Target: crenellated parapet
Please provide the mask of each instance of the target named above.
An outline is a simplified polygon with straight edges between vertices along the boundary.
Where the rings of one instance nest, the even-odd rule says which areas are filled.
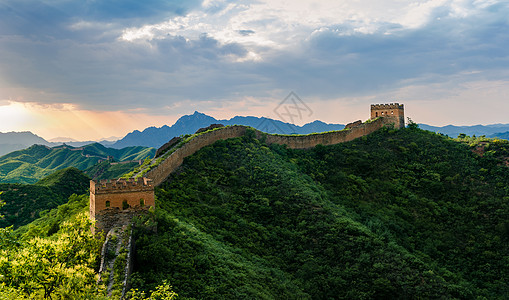
[[[371,110],[377,110],[394,109],[404,109],[404,105],[403,104],[395,103],[392,103],[388,104],[372,104],[371,106]]]
[[[118,193],[136,191],[142,191],[144,190],[149,191],[154,189],[151,179],[145,177],[141,177],[136,179],[132,178],[126,179],[117,179],[115,180],[107,179],[96,182],[92,180],[90,184],[91,193],[99,194],[102,193]]]

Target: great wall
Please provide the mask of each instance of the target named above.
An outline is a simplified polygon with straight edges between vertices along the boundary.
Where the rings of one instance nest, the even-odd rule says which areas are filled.
[[[294,149],[303,149],[312,148],[318,145],[331,145],[350,141],[369,134],[389,124],[394,124],[394,128],[403,128],[405,123],[404,118],[404,106],[397,103],[396,104],[372,105],[371,110],[371,119],[367,122],[363,123],[358,121],[346,125],[344,130],[313,134],[303,135],[288,135],[268,134],[255,130],[257,138],[263,138],[267,144],[276,144],[285,145],[289,148]],[[185,157],[193,154],[204,147],[210,145],[219,140],[240,137],[244,135],[249,127],[240,125],[234,125],[232,126],[217,128],[197,135],[177,149],[156,167],[143,174],[148,178],[152,179],[154,185],[157,186],[164,182],[182,163]],[[179,143],[173,143],[176,147]]]
[[[332,145],[347,142],[374,132],[385,126],[393,126],[398,129],[405,127],[404,106],[397,103],[392,104],[377,104],[371,105],[371,118],[365,122],[357,121],[346,125],[344,130],[304,135],[290,135],[268,134],[247,126],[237,125],[224,127],[215,123],[208,128],[200,129],[194,136],[184,139],[177,136],[158,149],[155,156],[150,163],[132,176],[137,178],[96,181],[90,181],[90,218],[95,225],[92,231],[105,231],[107,237],[103,247],[103,251],[99,282],[107,274],[109,278],[113,278],[111,267],[115,264],[118,254],[127,244],[127,259],[123,270],[121,298],[128,289],[130,272],[132,268],[133,244],[129,227],[132,217],[145,211],[155,206],[154,187],[158,186],[167,180],[169,176],[181,166],[185,158],[210,145],[217,141],[244,136],[248,130],[253,130],[256,137],[269,145],[274,144],[284,145],[292,149],[308,149],[320,145]],[[106,253],[113,248],[116,254],[108,259]],[[114,284],[110,280],[107,293],[111,295]],[[114,238],[122,235],[124,238]],[[111,242],[116,239],[116,243]]]

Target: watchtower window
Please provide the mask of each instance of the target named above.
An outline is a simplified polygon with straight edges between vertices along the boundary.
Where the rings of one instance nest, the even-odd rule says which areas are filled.
[[[378,117],[378,112],[375,112],[375,116]]]
[[[122,209],[126,209],[130,207],[128,203],[127,204],[127,200],[124,200],[122,203]]]
[[[394,113],[394,111],[391,111],[391,115],[395,114]]]
[[[144,199],[140,199],[140,206],[143,207],[144,207],[145,204]]]
[[[106,201],[105,204],[106,208],[110,207],[110,201]]]

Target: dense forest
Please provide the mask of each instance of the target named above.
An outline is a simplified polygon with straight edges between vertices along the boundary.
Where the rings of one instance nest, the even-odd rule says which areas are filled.
[[[421,130],[412,122],[409,129],[395,130],[386,128],[351,142],[330,146],[320,146],[307,150],[294,150],[278,145],[267,146],[249,131],[245,137],[219,141],[186,158],[181,168],[156,190],[156,211],[135,221],[136,252],[134,273],[130,278],[136,300],[151,294],[171,298],[177,293],[181,299],[323,299],[415,298],[504,299],[509,293],[509,142],[500,140],[462,136],[456,139]],[[73,232],[70,228],[87,228],[82,216],[88,205],[88,197],[72,195],[68,203],[46,213],[39,219],[13,232],[5,230],[0,249],[10,257],[0,259],[0,289],[13,295],[45,297],[47,281],[37,282],[26,274],[22,283],[16,275],[6,276],[17,264],[11,262],[28,260],[25,252],[38,251],[34,239],[70,246],[69,257],[79,257],[63,266],[78,265],[85,270],[97,270],[97,247],[85,232],[77,234],[93,255],[89,257],[74,249],[67,238]],[[91,299],[104,297],[104,292],[87,277],[74,289],[64,289],[77,278],[67,269],[49,292],[54,298],[65,299],[67,291]]]
[[[509,174],[506,167],[509,147],[507,141],[488,140],[481,154],[475,152],[481,143],[476,139],[456,141],[446,137],[418,129],[415,125],[403,130],[384,129],[352,142],[307,150],[293,150],[277,145],[268,146],[250,136],[218,142],[186,159],[181,169],[156,191],[158,235],[151,235],[140,229],[137,238],[137,270],[132,278],[134,287],[149,288],[164,279],[170,281],[182,298],[431,298],[503,298],[509,294]]]

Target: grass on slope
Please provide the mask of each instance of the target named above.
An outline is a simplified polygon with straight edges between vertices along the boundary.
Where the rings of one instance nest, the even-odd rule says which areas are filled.
[[[410,129],[395,131],[384,129],[366,137],[347,143],[331,146],[319,146],[309,150],[292,150],[276,145],[269,147],[250,137],[220,141],[187,158],[178,173],[173,174],[167,183],[156,189],[158,207],[157,235],[142,231],[137,233],[137,258],[132,286],[149,289],[166,278],[172,283],[176,292],[184,298],[353,298],[470,298],[475,297],[502,298],[508,294],[509,186],[509,173],[498,158],[481,157],[471,151],[468,146],[436,134]]]
[[[475,141],[456,141],[436,134],[414,129],[394,130],[385,129],[351,142],[332,146],[318,146],[309,150],[293,150],[277,145],[268,147],[248,133],[245,137],[218,142],[185,159],[184,164],[167,182],[156,190],[158,208],[153,216],[138,219],[135,233],[137,250],[135,268],[131,281],[133,287],[148,290],[168,279],[182,299],[312,299],[335,298],[361,299],[376,298],[473,298],[504,299],[509,292],[509,175],[506,164],[508,143],[492,140],[480,150]],[[26,239],[53,235],[64,221],[88,209],[88,197],[72,195],[67,203],[42,214],[42,218],[16,231]],[[61,173],[28,187],[65,191]],[[158,231],[153,231],[154,219]]]

